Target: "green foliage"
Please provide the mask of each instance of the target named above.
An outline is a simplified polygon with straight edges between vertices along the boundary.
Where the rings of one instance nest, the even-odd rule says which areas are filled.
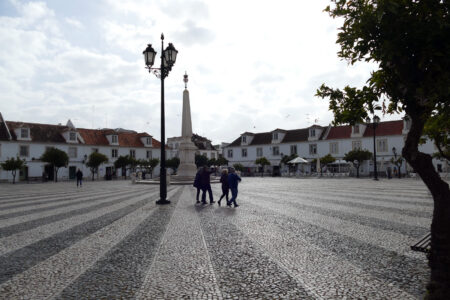
[[[127,168],[130,162],[130,158],[127,154],[127,156],[119,156],[114,163],[114,167],[117,169],[122,168]]]
[[[234,164],[233,163],[233,168],[237,171],[241,171],[241,173],[244,169],[244,166],[242,164],[238,163]]]
[[[10,171],[12,172],[13,180],[13,184],[15,184],[15,181],[16,171],[22,168],[26,165],[26,161],[25,160],[21,160],[19,157],[15,158],[13,157],[11,158],[4,161],[6,162],[0,163],[1,168],[2,168],[6,171]]]
[[[86,166],[90,168],[92,175],[92,180],[94,180],[94,174],[97,173],[98,175],[98,167],[102,164],[108,162],[108,160],[107,156],[101,153],[96,152],[92,152],[89,156],[87,162],[86,161]]]
[[[55,174],[54,178],[56,183],[57,181],[57,175],[60,167],[67,167],[69,160],[69,158],[66,152],[56,148],[52,147],[47,149],[46,150],[42,155],[40,159],[44,162],[46,162],[53,166]]]
[[[207,161],[207,166],[209,167],[217,165],[217,160],[214,158],[212,158]]]
[[[255,164],[262,166],[264,169],[264,166],[269,165],[270,165],[270,161],[265,157],[260,157],[262,158],[259,158],[255,160]]]
[[[337,160],[330,154],[325,155],[324,157],[320,158],[320,164],[324,166],[334,162]]]
[[[433,140],[435,145],[438,150],[438,152],[433,156],[439,158],[444,158],[450,162],[450,138],[449,134],[450,130],[450,106],[447,105],[441,109],[439,114],[434,111],[432,115],[425,124],[424,129],[424,135]]]
[[[206,156],[198,154],[196,154],[195,157],[195,163],[197,167],[197,168],[207,165],[208,160]]]
[[[298,155],[296,154],[292,154],[288,156],[286,155],[283,156],[280,162],[281,163],[286,165],[287,163],[293,159],[298,157]]]
[[[343,159],[348,162],[349,162],[353,163],[357,170],[357,176],[359,179],[359,170],[360,166],[363,161],[368,160],[372,158],[372,154],[370,151],[366,150],[358,149],[354,149],[356,150],[352,150],[345,154]]]
[[[180,164],[180,159],[177,157],[173,157],[173,158],[166,160],[166,168],[171,168],[175,171],[177,170]]]
[[[216,160],[216,164],[219,166],[228,165],[228,160],[223,157],[224,156],[218,156],[220,157]]]

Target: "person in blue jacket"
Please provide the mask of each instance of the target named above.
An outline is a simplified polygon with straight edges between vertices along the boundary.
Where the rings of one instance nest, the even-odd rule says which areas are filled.
[[[232,202],[234,204],[234,208],[240,206],[236,203],[236,199],[238,194],[238,184],[241,180],[241,178],[235,173],[235,169],[233,168],[230,169],[230,173],[228,176],[228,181],[229,187],[231,191],[232,196],[229,202],[227,202],[227,206],[231,206]]]

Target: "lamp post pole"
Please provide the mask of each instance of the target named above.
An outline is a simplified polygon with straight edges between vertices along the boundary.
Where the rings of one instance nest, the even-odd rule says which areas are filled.
[[[166,166],[165,139],[165,119],[164,90],[164,80],[168,75],[176,61],[176,57],[178,52],[172,44],[171,42],[164,51],[164,35],[161,33],[161,63],[160,68],[152,68],[155,60],[156,52],[149,43],[148,47],[143,51],[146,67],[150,73],[154,73],[161,81],[161,145],[160,149],[161,153],[160,172],[160,199],[155,203],[160,204],[168,204],[171,202],[165,198],[167,198]]]
[[[373,130],[373,144],[374,150],[373,149],[374,172],[374,180],[378,180],[377,168],[376,153],[376,129],[380,120],[378,116],[374,115],[373,120],[373,122],[371,123]],[[366,121],[369,125],[371,121],[369,117],[367,117]]]
[[[162,74],[165,74],[164,57],[164,36],[162,33],[161,38],[161,77],[160,75],[161,83],[161,147],[160,149],[161,153],[160,158],[161,156],[160,171],[160,199],[155,203],[160,204],[168,204],[171,202],[165,198],[167,198],[167,196],[166,170],[165,163],[166,162],[165,155],[165,119],[164,90],[164,80],[165,76]]]

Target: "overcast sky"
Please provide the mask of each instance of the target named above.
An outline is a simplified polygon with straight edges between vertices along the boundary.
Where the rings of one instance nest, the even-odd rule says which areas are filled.
[[[179,52],[177,62],[165,82],[166,94],[166,137],[181,136],[182,93],[184,89],[183,74],[187,71],[189,78],[188,89],[190,93],[193,131],[210,139],[215,143],[230,142],[245,131],[256,132],[270,131],[276,128],[289,129],[303,128],[314,123],[327,126],[333,118],[328,109],[328,101],[313,96],[322,82],[334,87],[342,87],[347,84],[359,86],[366,81],[373,66],[362,64],[351,66],[337,57],[338,47],[335,43],[340,20],[333,20],[323,10],[330,2],[321,0],[263,1],[188,1],[184,0],[158,1],[130,0],[62,1],[58,0],[40,1],[0,0],[0,111],[6,120],[55,124],[66,123],[69,117],[78,128],[124,128],[147,132],[160,139],[160,81],[145,69],[142,52],[150,42],[160,54],[160,34],[164,32],[166,45],[171,41]],[[401,116],[387,116],[381,119],[399,119]]]

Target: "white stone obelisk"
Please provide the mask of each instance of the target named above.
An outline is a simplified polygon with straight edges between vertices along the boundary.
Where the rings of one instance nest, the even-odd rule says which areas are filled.
[[[194,178],[196,174],[197,170],[195,163],[195,156],[196,148],[195,144],[191,141],[192,135],[192,127],[190,107],[189,91],[187,89],[188,75],[186,74],[184,75],[185,89],[183,92],[183,100],[182,123],[182,140],[179,146],[179,152],[180,164],[177,173],[177,177]]]

